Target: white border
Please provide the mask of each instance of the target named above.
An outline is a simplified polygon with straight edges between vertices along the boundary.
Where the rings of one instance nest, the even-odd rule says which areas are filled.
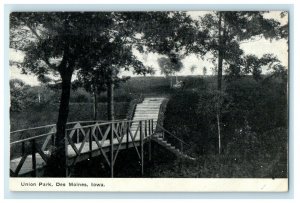
[[[288,192],[288,179],[265,179],[261,178],[257,179],[233,178],[235,179],[223,178],[10,178],[10,184],[9,186],[11,191],[54,191],[58,192],[62,191],[81,192],[138,192],[213,192]]]

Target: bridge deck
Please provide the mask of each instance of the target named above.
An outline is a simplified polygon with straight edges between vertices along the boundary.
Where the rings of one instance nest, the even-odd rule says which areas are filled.
[[[95,141],[91,141],[91,151],[89,142],[85,142],[81,152],[78,157],[76,153],[72,146],[68,144],[67,159],[67,164],[72,165],[76,159],[76,163],[86,160],[92,157],[95,157],[101,155],[104,151],[104,153],[109,152],[111,147],[110,140],[105,140],[101,145],[103,152],[101,150]],[[121,150],[129,148],[136,147],[140,146],[140,137],[139,133],[135,136],[134,143],[129,135],[128,140],[126,134],[120,142],[117,138],[113,139],[114,151]],[[32,155],[28,155],[19,173],[20,176],[25,176],[33,171],[32,164]],[[36,153],[36,169],[39,170],[43,169],[47,163],[43,159],[39,153]],[[21,156],[10,161],[10,170],[15,171],[22,158]],[[81,142],[75,144],[76,148],[79,149],[83,143]],[[144,142],[147,142],[149,140],[150,136],[144,137]],[[52,153],[49,151],[43,151],[46,155],[50,155]]]

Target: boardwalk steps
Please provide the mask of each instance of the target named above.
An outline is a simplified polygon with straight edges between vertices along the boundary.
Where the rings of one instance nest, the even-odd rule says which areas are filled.
[[[179,149],[174,146],[173,146],[165,140],[164,139],[160,133],[158,133],[151,139],[153,140],[173,153],[179,157],[180,157],[193,161],[196,159],[186,154]]]
[[[137,105],[134,113],[133,120],[138,120],[153,119],[154,125],[154,129],[156,129],[156,123],[158,119],[160,108],[160,107],[162,103],[166,98],[162,97],[147,97],[145,98],[144,98],[143,102],[138,104]],[[137,123],[133,123],[132,128],[134,130],[136,129],[137,125]]]

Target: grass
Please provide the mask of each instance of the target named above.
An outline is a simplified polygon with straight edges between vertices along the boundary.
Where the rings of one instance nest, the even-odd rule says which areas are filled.
[[[36,106],[26,109],[20,112],[11,112],[10,117],[11,127],[11,131],[32,127],[42,126],[44,125],[55,124],[57,120],[58,114],[58,103]],[[93,103],[70,103],[69,111],[69,115],[68,122],[76,121],[93,120]],[[125,119],[127,115],[127,112],[129,104],[128,102],[115,102],[115,115],[116,119]],[[98,120],[107,120],[107,112],[106,103],[98,103]]]
[[[169,88],[169,80],[163,77],[133,77],[115,89],[115,111],[116,119],[125,119],[130,109],[131,103],[139,102],[139,98],[147,96],[164,95],[170,95],[175,93],[178,91]],[[36,103],[28,106],[24,109],[18,112],[11,112],[10,115],[11,130],[14,130],[37,126],[52,124],[56,124],[58,113],[58,108],[59,104],[57,102],[48,102],[41,104]],[[68,121],[89,120],[93,119],[93,107],[91,95],[86,92],[82,89],[78,89],[77,91],[72,90],[71,93]],[[106,120],[107,116],[106,104],[107,98],[106,94],[102,93],[99,98],[98,111],[98,120]],[[179,80],[185,80],[188,88],[197,88],[199,81],[199,77],[179,77]],[[53,93],[55,98],[59,97],[58,91]],[[37,87],[32,87],[33,92]],[[48,94],[47,90],[44,94]]]

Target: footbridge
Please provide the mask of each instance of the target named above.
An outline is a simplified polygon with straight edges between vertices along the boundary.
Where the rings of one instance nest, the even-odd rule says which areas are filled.
[[[98,121],[80,121],[67,123],[65,132],[66,170],[66,176],[71,176],[70,169],[80,162],[99,156],[103,156],[106,163],[110,169],[111,177],[114,177],[114,167],[117,157],[121,152],[130,148],[134,148],[141,162],[141,173],[143,176],[144,170],[144,154],[147,149],[148,159],[151,160],[152,148],[152,142],[155,142],[180,157],[191,160],[195,159],[184,152],[189,148],[188,144],[164,128],[157,122],[159,115],[161,105],[165,98],[145,98],[142,103],[136,105],[134,115],[132,120],[118,120],[109,122],[100,120]],[[43,176],[44,167],[48,164],[48,161],[54,149],[54,145],[56,137],[56,125],[49,125],[32,128],[19,130],[11,132],[10,153],[10,173],[11,177],[28,176],[34,177]]]

